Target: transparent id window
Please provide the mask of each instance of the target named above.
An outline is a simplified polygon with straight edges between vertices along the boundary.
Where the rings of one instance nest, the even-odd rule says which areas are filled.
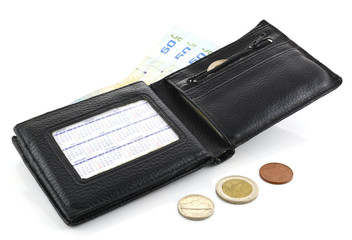
[[[52,135],[67,159],[77,172],[81,178],[86,179],[142,156],[161,148],[180,139],[173,130],[146,100],[141,100],[121,107],[115,108],[85,120],[71,125],[53,132]]]

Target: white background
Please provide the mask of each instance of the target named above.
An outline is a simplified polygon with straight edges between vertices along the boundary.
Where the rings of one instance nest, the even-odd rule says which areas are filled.
[[[138,1],[35,1],[20,1],[12,0],[0,2],[0,46],[1,114],[0,224],[1,236],[43,239],[188,239],[192,238],[225,239],[351,239],[352,213],[352,200],[351,187],[352,179],[351,116],[352,84],[351,49],[352,45],[350,1],[253,1]],[[113,84],[127,76],[169,29],[176,25],[223,46],[236,40],[255,26],[264,18],[345,79],[342,86],[335,91],[262,133],[238,148],[234,157],[220,165],[206,168],[183,178],[131,203],[77,227],[68,227],[61,220],[23,163],[11,142],[12,129],[15,124],[70,103],[78,98],[99,88]],[[259,196],[254,202],[244,205],[231,205],[220,200],[215,193],[215,184],[223,177],[235,174],[252,178],[259,186]],[[200,222],[188,221],[178,214],[176,206],[179,198],[192,193],[202,194],[212,199],[215,204],[215,211],[212,217]],[[258,173],[261,166],[269,162],[281,162],[290,166],[295,173],[292,182],[279,186],[269,184],[261,180]]]

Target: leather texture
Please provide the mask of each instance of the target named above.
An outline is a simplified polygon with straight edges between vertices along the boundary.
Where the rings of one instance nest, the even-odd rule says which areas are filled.
[[[182,122],[202,144],[206,149],[210,155],[214,157],[214,163],[218,163],[223,161],[231,157],[234,153],[234,149],[229,146],[226,141],[209,126],[204,119],[199,116],[196,111],[189,106],[182,98],[177,90],[173,87],[166,81],[161,80],[151,85],[151,87],[158,96],[167,106]]]
[[[247,34],[235,42],[184,68],[149,86],[142,82],[136,83],[42,115],[16,125],[14,129],[16,135],[12,140],[24,161],[58,213],[68,225],[76,225],[100,215],[209,164],[222,162],[232,156],[236,147],[257,134],[339,86],[343,80],[335,74],[266,21],[262,21]],[[52,136],[52,132],[106,111],[145,98],[174,130],[179,137],[177,141],[160,149],[88,179],[81,179],[60,150]],[[229,59],[225,63],[207,72],[208,65],[220,59]]]
[[[186,99],[188,103],[201,112],[201,116],[207,120],[226,140],[230,146],[236,147],[248,140],[259,133],[339,86],[343,80],[292,41],[281,32],[266,21],[262,21],[259,25],[239,40],[217,51],[205,58],[167,77],[167,81]],[[220,59],[232,59],[232,62],[221,68],[215,69],[210,73],[203,73],[211,63]],[[251,47],[259,38],[260,42],[256,48]]]
[[[212,159],[205,149],[174,115],[165,106],[144,82],[138,82],[123,88],[45,114],[17,125],[14,129],[17,136],[12,139],[23,159],[59,214],[67,224],[72,225],[78,224],[132,200],[172,181],[209,163]],[[90,178],[86,179],[81,179],[60,150],[51,135],[54,130],[59,129],[70,124],[93,116],[112,108],[119,107],[143,98],[147,100],[168,123],[179,136],[179,140],[153,152]]]

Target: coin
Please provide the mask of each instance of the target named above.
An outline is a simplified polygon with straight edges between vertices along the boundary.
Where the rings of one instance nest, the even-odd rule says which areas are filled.
[[[195,194],[190,195],[186,196],[179,200],[178,205],[178,210],[181,215],[186,218],[192,220],[201,220],[205,219],[209,217],[213,214],[214,210],[214,205],[212,201],[208,198],[204,196]]]
[[[293,177],[293,172],[290,167],[280,163],[270,163],[263,165],[260,169],[259,174],[260,172],[260,177],[265,181],[274,184],[283,184],[287,183],[291,181]]]
[[[222,59],[215,61],[208,66],[207,71],[209,71],[217,67],[227,61],[227,59]]]
[[[222,179],[217,183],[216,188],[217,195],[223,200],[230,203],[241,204],[247,203],[253,201],[257,197],[258,193],[258,188],[256,183],[250,179],[242,176],[229,176]]]

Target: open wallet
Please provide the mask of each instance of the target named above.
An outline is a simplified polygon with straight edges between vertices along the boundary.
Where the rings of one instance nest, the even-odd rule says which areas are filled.
[[[69,225],[77,225],[131,201],[169,183],[206,165],[220,163],[230,158],[235,152],[236,147],[293,113],[299,110],[338,87],[342,82],[341,78],[309,54],[272,25],[263,20],[255,28],[238,40],[149,86],[141,81],[44,114],[16,125],[14,129],[16,135],[11,139],[29,169],[62,219]]]

